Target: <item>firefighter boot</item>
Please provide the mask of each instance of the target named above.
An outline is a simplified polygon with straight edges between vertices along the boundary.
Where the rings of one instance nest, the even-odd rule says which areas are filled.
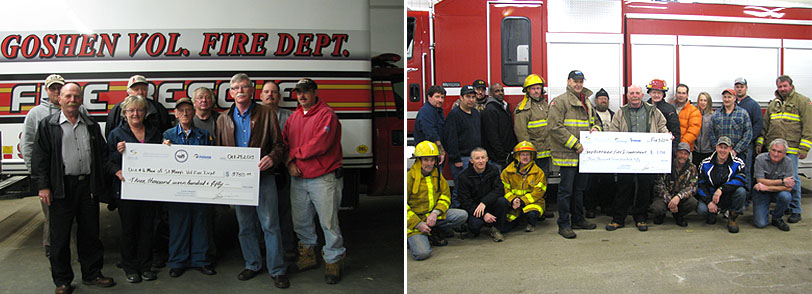
[[[341,280],[344,263],[344,255],[339,257],[339,260],[334,263],[325,263],[325,282],[328,284],[337,284]]]
[[[734,210],[730,210],[727,226],[730,233],[738,233],[739,229],[739,228],[736,222],[736,217],[737,219],[738,213]]]
[[[314,268],[316,267],[318,263],[315,252],[315,246],[311,246],[309,247],[305,245],[300,243],[298,247],[299,256],[296,262],[296,266],[298,271],[302,271]]]

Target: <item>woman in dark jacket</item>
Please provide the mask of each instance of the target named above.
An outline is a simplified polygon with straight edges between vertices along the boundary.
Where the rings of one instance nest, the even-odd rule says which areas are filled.
[[[162,135],[158,129],[144,124],[148,103],[142,96],[128,96],[121,104],[122,114],[124,121],[111,131],[107,139],[109,150],[108,172],[115,175],[120,181],[114,183],[114,194],[118,202],[118,209],[121,222],[121,249],[122,267],[125,272],[127,281],[131,283],[141,282],[142,278],[148,281],[157,279],[156,274],[150,270],[151,265],[153,234],[153,221],[157,208],[156,204],[150,201],[130,200],[120,200],[121,183],[124,179],[121,172],[122,155],[125,151],[125,143],[162,143]]]

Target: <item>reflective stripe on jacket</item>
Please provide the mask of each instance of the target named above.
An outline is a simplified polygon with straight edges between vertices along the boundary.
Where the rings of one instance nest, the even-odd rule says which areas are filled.
[[[756,139],[756,144],[768,146],[774,139],[781,138],[785,139],[788,143],[789,147],[786,153],[791,154],[808,153],[812,144],[812,111],[812,103],[809,98],[797,92],[793,89],[785,99],[776,98],[772,100],[764,114],[762,134]],[[776,97],[780,95],[776,92]]]
[[[574,167],[578,166],[578,155],[576,151],[581,145],[579,141],[580,131],[589,131],[593,126],[600,130],[600,126],[596,123],[599,119],[590,100],[585,98],[586,109],[580,100],[578,94],[572,88],[568,86],[566,92],[554,98],[550,104],[550,111],[548,117],[548,123],[550,126],[549,141],[553,165],[568,167]],[[580,93],[586,97],[592,96],[592,91],[584,87]]]
[[[525,141],[531,142],[534,146],[537,152],[537,158],[541,158],[550,157],[549,137],[549,127],[548,118],[549,106],[546,100],[542,99],[538,100],[534,99],[527,95],[525,95],[524,99],[518,104],[514,112],[514,130],[518,142]]]
[[[507,221],[512,221],[522,214],[532,211],[538,211],[541,215],[545,206],[545,200],[543,197],[546,190],[546,185],[547,181],[543,171],[532,161],[523,170],[524,175],[517,171],[518,161],[513,161],[501,172],[501,178],[504,188],[504,196],[509,203],[518,197],[525,205],[517,209],[508,211],[507,216]]]
[[[429,176],[423,176],[421,169],[421,161],[417,160],[407,173],[407,228],[408,236],[416,235],[422,233],[415,227],[421,222],[425,222],[428,216],[432,211],[437,210],[442,211],[438,219],[445,219],[445,214],[450,205],[450,190],[447,181],[439,174],[436,167]]]

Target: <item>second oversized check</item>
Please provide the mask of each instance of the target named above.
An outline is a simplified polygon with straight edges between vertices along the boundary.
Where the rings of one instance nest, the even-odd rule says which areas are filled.
[[[198,203],[245,205],[258,206],[259,179],[260,173],[258,166],[260,155],[260,148],[228,147],[183,145],[139,144],[127,143],[122,160],[122,176],[126,179],[122,184],[121,198],[127,200],[141,200]]]
[[[589,173],[671,173],[671,160],[672,142],[670,133],[642,133],[620,132],[590,132],[581,131],[580,136],[581,143],[584,149],[579,158],[579,171]]]

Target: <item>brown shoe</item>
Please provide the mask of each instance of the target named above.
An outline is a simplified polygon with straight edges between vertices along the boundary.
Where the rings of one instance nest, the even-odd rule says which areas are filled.
[[[738,215],[736,211],[731,210],[729,213],[728,221],[727,226],[730,233],[738,233],[739,229],[736,220]]]
[[[73,287],[70,285],[61,285],[57,287],[55,291],[55,294],[67,294],[72,293]]]
[[[273,276],[271,277],[274,282],[274,286],[278,288],[284,289],[285,288],[289,288],[290,284],[289,280],[286,274],[280,274],[282,275]]]
[[[101,275],[96,278],[92,280],[87,281],[83,281],[83,284],[88,285],[93,285],[105,288],[107,287],[111,287],[115,285],[115,282],[113,278],[107,277]]]
[[[317,267],[318,263],[316,256],[315,250],[315,246],[311,246],[309,247],[303,244],[299,244],[298,248],[299,256],[296,262],[296,267],[298,271],[302,271],[310,269]]]
[[[344,260],[344,256],[341,256],[337,262],[333,263],[325,263],[325,280],[327,284],[337,284],[341,279],[342,275],[342,271]]]

